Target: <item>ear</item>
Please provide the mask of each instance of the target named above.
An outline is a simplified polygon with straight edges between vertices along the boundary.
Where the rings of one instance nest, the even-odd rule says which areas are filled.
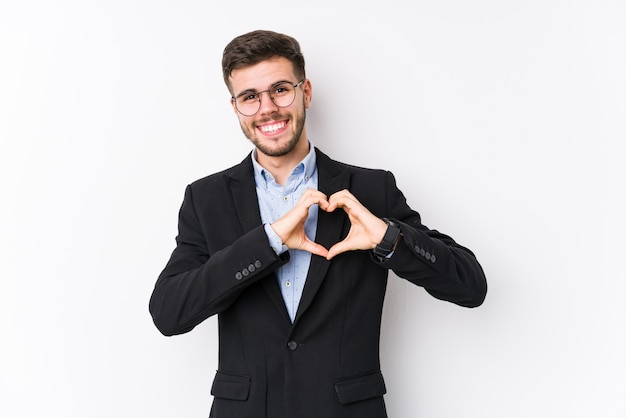
[[[236,107],[234,99],[231,98],[230,101],[230,103],[232,107],[235,114],[237,115],[239,114]]]
[[[305,108],[309,109],[312,99],[312,85],[309,79],[305,79],[305,80],[302,85],[302,90],[304,94],[304,104]]]

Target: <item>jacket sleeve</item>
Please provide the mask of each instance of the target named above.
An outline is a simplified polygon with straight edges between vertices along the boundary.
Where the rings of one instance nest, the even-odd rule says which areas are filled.
[[[187,187],[184,200],[179,213],[177,244],[167,264],[158,278],[149,302],[149,310],[156,326],[162,334],[169,336],[187,332],[209,317],[225,309],[233,303],[245,288],[271,274],[281,265],[288,261],[288,252],[277,255],[269,245],[267,236],[262,225],[258,226],[217,251],[210,252],[194,203],[191,187]]]
[[[399,223],[402,234],[393,254],[390,258],[382,262],[385,267],[392,270],[396,275],[422,287],[434,297],[466,307],[476,307],[482,304],[486,296],[487,288],[486,278],[482,268],[474,254],[468,249],[458,244],[449,236],[428,228],[421,223],[420,215],[409,207],[404,196],[397,187],[393,175],[387,172],[386,200],[387,204],[387,217]]]

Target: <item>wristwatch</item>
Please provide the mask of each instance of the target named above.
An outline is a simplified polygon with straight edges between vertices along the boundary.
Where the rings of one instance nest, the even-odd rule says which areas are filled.
[[[385,260],[394,249],[396,245],[401,233],[399,225],[395,222],[387,218],[383,218],[383,222],[387,223],[388,227],[384,236],[382,240],[372,251],[372,255],[376,261],[383,263]]]

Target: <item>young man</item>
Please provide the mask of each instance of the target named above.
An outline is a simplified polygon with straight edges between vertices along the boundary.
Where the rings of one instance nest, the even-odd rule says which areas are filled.
[[[235,38],[224,48],[223,76],[232,97],[231,104],[245,135],[256,147],[240,164],[189,184],[180,212],[177,246],[158,279],[150,301],[150,311],[158,329],[166,336],[188,332],[207,318],[217,313],[219,325],[219,364],[211,392],[214,397],[211,418],[310,418],[386,418],[383,396],[386,390],[379,362],[379,335],[388,271],[426,289],[434,297],[466,307],[479,307],[486,295],[486,277],[473,254],[449,237],[422,225],[419,214],[409,207],[390,172],[360,168],[334,161],[313,146],[307,135],[305,117],[312,98],[312,84],[306,77],[303,57],[297,41],[289,36],[268,31],[255,31]]]

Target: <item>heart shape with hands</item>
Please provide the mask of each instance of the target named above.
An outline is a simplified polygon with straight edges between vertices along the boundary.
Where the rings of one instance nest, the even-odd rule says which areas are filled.
[[[307,189],[293,208],[270,225],[288,248],[303,250],[324,257],[328,260],[341,253],[354,250],[367,250],[375,248],[382,240],[388,225],[381,219],[372,214],[366,207],[361,204],[355,196],[345,189],[333,194],[329,198],[323,193],[314,189]],[[320,209],[326,212],[332,212],[339,208],[345,210],[351,224],[348,234],[342,241],[336,243],[329,249],[309,239],[305,234],[304,225],[309,213],[309,209],[314,204],[318,205]]]

